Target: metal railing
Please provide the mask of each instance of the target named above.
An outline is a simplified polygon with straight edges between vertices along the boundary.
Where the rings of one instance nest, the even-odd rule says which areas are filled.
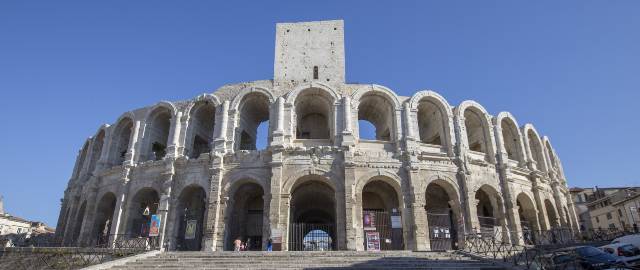
[[[510,265],[523,267],[527,269],[584,269],[586,263],[569,247],[582,246],[601,246],[618,237],[635,233],[631,230],[606,229],[602,230],[589,230],[581,232],[575,232],[568,228],[556,228],[549,230],[527,230],[520,232],[509,233],[508,238],[500,231],[496,231],[492,236],[485,231],[475,230],[464,235],[464,245],[461,251],[483,258],[502,262]],[[604,266],[615,269],[622,267],[626,269],[640,269],[615,263],[597,266]]]
[[[77,269],[145,252],[151,250],[155,250],[160,248],[159,237],[138,237],[122,234],[117,235],[101,236],[97,236],[93,243],[80,245],[81,244],[66,245],[59,239],[53,237],[43,238],[33,238],[26,235],[14,235],[1,239],[5,246],[0,251],[0,269]]]

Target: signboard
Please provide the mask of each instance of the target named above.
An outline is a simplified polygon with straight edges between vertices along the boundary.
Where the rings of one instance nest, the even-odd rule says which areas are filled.
[[[197,228],[197,220],[188,220],[186,224],[185,231],[185,239],[195,239],[196,230]]]
[[[397,215],[393,215],[395,216],[391,216],[391,221],[392,229],[395,229],[402,228],[401,216]]]
[[[276,228],[272,228],[271,230],[272,250],[274,251],[278,251],[282,250],[282,232],[281,230]]]
[[[376,230],[375,225],[375,212],[367,212],[363,214],[363,226],[365,231],[374,231]]]
[[[369,232],[365,232],[366,238],[366,246],[368,251],[380,251],[380,239],[379,232],[371,231],[367,231]]]
[[[151,218],[149,228],[149,236],[159,236],[160,227],[161,223],[161,219],[159,215],[152,215]]]

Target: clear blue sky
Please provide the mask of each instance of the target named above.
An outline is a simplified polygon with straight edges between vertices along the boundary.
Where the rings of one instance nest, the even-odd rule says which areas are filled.
[[[229,83],[272,78],[275,23],[327,19],[345,19],[347,81],[382,84],[402,95],[410,95],[420,89],[432,89],[441,93],[453,106],[468,98],[478,101],[493,114],[506,110],[514,114],[520,124],[533,122],[539,132],[549,136],[562,161],[571,186],[606,186],[639,185],[638,168],[640,122],[637,118],[640,80],[640,1],[504,1],[268,1],[76,1],[0,1],[0,112],[2,116],[0,138],[0,194],[4,195],[6,211],[16,215],[44,221],[55,226],[62,196],[73,167],[76,154],[86,138],[94,134],[101,124],[114,122],[123,112],[164,100],[185,100]]]

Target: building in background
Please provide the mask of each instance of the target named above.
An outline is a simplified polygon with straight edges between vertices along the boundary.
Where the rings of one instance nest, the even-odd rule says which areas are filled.
[[[578,217],[581,230],[598,229],[636,229],[640,222],[640,218],[638,214],[638,202],[640,199],[640,187],[614,187],[600,188],[596,187],[590,188],[581,188],[575,187],[570,190],[576,213]]]
[[[55,229],[47,226],[45,223],[37,221],[30,221],[19,217],[13,216],[5,212],[3,208],[3,199],[0,195],[0,240],[8,238],[5,236],[12,236],[29,237],[41,235],[46,234],[53,234],[55,231]]]

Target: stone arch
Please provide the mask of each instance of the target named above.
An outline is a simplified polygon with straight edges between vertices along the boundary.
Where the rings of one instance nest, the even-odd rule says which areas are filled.
[[[90,139],[87,139],[80,150],[74,174],[76,178],[80,176],[80,174],[83,170],[89,150],[90,144]]]
[[[475,190],[476,210],[476,214],[478,221],[478,225],[481,232],[495,234],[495,228],[504,226],[504,210],[501,203],[503,203],[501,193],[494,187],[488,184],[484,184]]]
[[[176,231],[171,235],[175,235],[176,239],[176,250],[183,250],[196,251],[201,250],[202,238],[204,231],[204,222],[207,200],[207,195],[205,189],[201,186],[197,184],[192,184],[183,188],[179,194],[177,202],[177,207],[175,207],[174,221]]]
[[[464,240],[464,231],[462,209],[460,204],[459,191],[457,184],[449,178],[435,175],[430,178],[420,190],[424,193],[424,210],[426,213],[427,234],[429,239],[430,250],[447,250],[456,249]]]
[[[530,230],[537,231],[541,230],[538,218],[537,209],[534,201],[530,195],[524,192],[520,192],[516,197],[516,204],[518,208],[519,219],[521,230],[524,231]]]
[[[149,230],[148,224],[149,224],[151,216],[158,213],[160,198],[159,192],[155,189],[150,187],[143,187],[138,189],[130,199],[126,209],[127,217],[125,226],[125,233],[133,237],[139,236],[144,237],[148,236]]]
[[[91,156],[89,162],[88,173],[93,173],[100,158],[105,140],[106,134],[107,125],[102,125],[99,129],[96,134],[92,137],[91,150]]]
[[[113,224],[113,216],[114,216],[117,199],[116,195],[112,192],[105,192],[100,198],[97,205],[96,210],[93,227],[91,232],[90,237],[96,237],[96,246],[103,246],[107,244],[109,240],[108,237],[111,232],[111,228]]]
[[[212,144],[214,137],[214,131],[216,116],[216,107],[220,102],[213,98],[205,96],[194,101],[188,110],[189,114],[188,115],[187,136],[185,141],[186,155],[190,158],[197,158],[202,154],[211,152]]]
[[[544,201],[546,216],[547,214],[547,219],[551,228],[556,228],[560,226],[560,223],[559,216],[553,203],[550,199],[545,199]]]
[[[326,181],[322,176],[311,174],[297,179],[292,187],[289,200],[289,223],[288,250],[335,250],[338,244],[338,221],[339,207],[336,189],[330,186],[330,181]],[[314,235],[313,239],[308,238],[309,233]]]
[[[283,182],[282,189],[282,193],[289,194],[299,185],[309,180],[315,179],[316,181],[320,181],[327,184],[334,190],[338,190],[338,185],[339,181],[334,174],[326,170],[317,168],[314,170],[300,170],[293,173]]]
[[[526,144],[525,145],[529,153],[528,157],[529,161],[532,161],[535,165],[535,169],[545,172],[547,171],[547,167],[544,156],[542,145],[539,134],[535,129],[532,124],[526,124],[522,129]]]
[[[421,142],[430,144],[439,145],[446,150],[449,155],[453,155],[453,146],[455,143],[454,129],[452,120],[453,114],[451,107],[444,97],[433,91],[427,90],[425,91],[420,91],[413,95],[409,101],[409,109],[417,114],[415,119],[408,119],[407,121],[418,124],[414,126],[418,129],[418,137]]]
[[[72,236],[71,240],[73,244],[78,244],[80,235],[81,229],[85,220],[86,210],[87,201],[85,199],[80,206],[80,207],[76,215]]]
[[[258,128],[261,124],[266,122],[268,126],[271,117],[270,108],[274,102],[274,98],[270,91],[260,88],[245,89],[235,97],[232,104],[235,112],[235,150],[257,150],[256,143],[257,145]],[[267,132],[267,145],[270,138],[270,132]]]
[[[510,160],[517,161],[519,166],[525,166],[526,162],[526,156],[522,140],[522,136],[520,131],[518,127],[518,124],[514,117],[508,112],[500,112],[494,119],[493,123],[497,130],[501,130],[501,134],[496,134],[496,137],[501,136],[503,144],[504,149],[501,149],[507,154],[506,157]]]
[[[465,131],[460,134],[466,144],[463,143],[467,149],[476,152],[482,152],[491,162],[495,152],[495,147],[493,143],[493,135],[491,122],[489,113],[481,105],[474,101],[467,100],[462,102],[454,111],[458,120],[458,125]]]
[[[268,203],[265,195],[267,191],[263,183],[251,178],[244,179],[235,181],[226,186],[225,190],[228,190],[226,194],[227,201],[226,202],[225,225],[227,229],[225,231],[224,250],[233,250],[234,246],[234,240],[239,239],[244,242],[249,242],[249,250],[263,250],[265,230],[264,224],[267,224],[268,218]]]
[[[140,157],[141,161],[156,160],[161,160],[166,156],[168,147],[171,139],[170,135],[172,127],[171,127],[176,110],[172,103],[166,102],[161,102],[148,110],[145,119],[145,126],[143,140],[143,146]]]
[[[554,149],[551,145],[549,138],[547,136],[543,136],[542,141],[545,148],[545,151],[548,163],[550,168],[557,170],[559,166],[558,165],[557,156]]]
[[[286,105],[293,106],[292,121],[292,130],[296,139],[327,139],[331,142],[334,138],[335,132],[335,106],[339,98],[336,92],[331,88],[318,83],[310,83],[297,88],[288,95]]]
[[[371,87],[365,87],[358,90],[351,96],[354,101],[353,105],[356,109],[359,121],[367,121],[375,127],[375,140],[393,141],[397,138],[396,129],[396,112],[399,108],[399,102],[397,96],[390,89],[380,86],[374,85]],[[358,135],[361,127],[358,124]],[[358,138],[363,138],[360,134]]]
[[[121,165],[125,161],[127,153],[131,151],[129,148],[132,137],[134,133],[134,117],[133,113],[129,112],[124,114],[117,120],[115,125],[111,127],[112,131],[110,135],[110,140],[108,152],[108,163],[112,166],[117,165]]]

